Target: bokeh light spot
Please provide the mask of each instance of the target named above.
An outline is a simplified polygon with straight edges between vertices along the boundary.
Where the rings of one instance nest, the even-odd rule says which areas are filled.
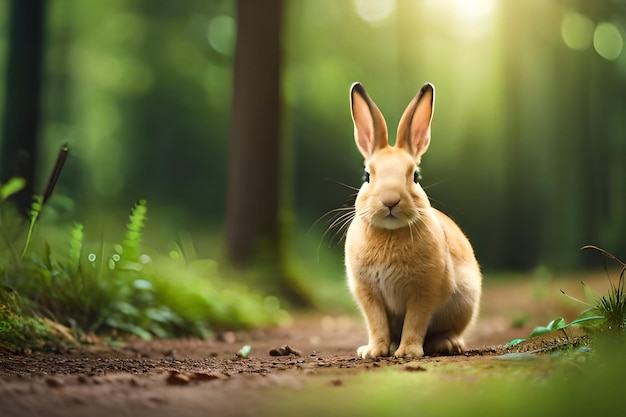
[[[230,16],[224,15],[220,15],[213,18],[209,23],[207,33],[209,43],[213,49],[223,54],[228,55],[233,53],[236,36],[236,21]]]
[[[564,42],[569,48],[579,50],[587,49],[591,44],[593,39],[594,25],[590,19],[580,13],[574,12],[567,12],[563,18],[561,24],[561,35]]]
[[[596,27],[593,37],[593,44],[596,51],[599,55],[608,60],[614,60],[620,55],[623,48],[623,38],[621,32],[614,24],[607,22],[601,22]]]
[[[362,20],[369,22],[377,22],[389,17],[394,10],[396,6],[395,0],[354,0],[357,13]]]

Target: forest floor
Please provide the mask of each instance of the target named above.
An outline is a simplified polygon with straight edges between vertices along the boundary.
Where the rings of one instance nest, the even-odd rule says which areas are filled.
[[[57,353],[26,352],[19,354],[0,351],[0,415],[5,417],[20,416],[149,416],[174,415],[178,416],[211,415],[219,416],[264,415],[263,408],[269,394],[278,390],[297,392],[312,381],[339,388],[357,374],[388,367],[422,370],[438,363],[479,362],[507,352],[504,344],[513,339],[526,337],[535,326],[545,325],[552,319],[562,316],[569,322],[586,307],[563,296],[559,289],[584,300],[579,281],[584,280],[598,294],[603,294],[609,284],[605,273],[594,276],[588,275],[561,280],[518,280],[487,285],[484,290],[480,317],[468,341],[468,351],[462,355],[446,357],[428,357],[415,361],[397,359],[361,360],[356,357],[355,349],[366,342],[366,332],[362,321],[356,310],[353,314],[295,313],[292,325],[276,328],[223,334],[216,340],[185,339],[144,341],[136,339],[128,341],[121,347],[97,344]],[[246,344],[252,348],[247,358],[239,357],[235,354]],[[526,346],[526,350],[541,350],[542,344]],[[279,352],[287,344],[291,349]]]

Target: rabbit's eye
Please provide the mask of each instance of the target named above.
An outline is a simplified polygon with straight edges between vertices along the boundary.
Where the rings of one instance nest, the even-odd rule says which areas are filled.
[[[419,181],[423,180],[422,179],[419,167],[418,169],[417,167],[414,172],[413,182],[417,184]]]
[[[363,182],[369,183],[370,181],[370,173],[366,171],[364,171]]]

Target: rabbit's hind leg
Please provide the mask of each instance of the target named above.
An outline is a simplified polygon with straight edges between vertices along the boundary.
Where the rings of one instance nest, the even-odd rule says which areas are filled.
[[[451,332],[446,333],[432,334],[427,334],[424,346],[424,354],[427,355],[437,354],[446,355],[453,355],[462,353],[464,350],[464,346],[463,339],[458,335]]]

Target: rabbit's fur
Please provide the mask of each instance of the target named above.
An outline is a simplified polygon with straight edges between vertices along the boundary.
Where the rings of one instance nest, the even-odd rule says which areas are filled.
[[[365,160],[366,180],[360,189],[355,204],[355,215],[347,231],[345,246],[345,258],[349,287],[366,319],[370,342],[356,350],[362,359],[393,355],[397,357],[419,357],[431,353],[454,354],[464,350],[463,333],[475,320],[478,312],[482,278],[471,244],[453,220],[431,206],[428,197],[417,181],[417,169],[430,141],[431,123],[434,105],[434,87],[427,83],[409,104],[400,121],[395,146],[388,145],[386,121],[361,84],[355,83],[351,90],[351,107],[357,146]]]

